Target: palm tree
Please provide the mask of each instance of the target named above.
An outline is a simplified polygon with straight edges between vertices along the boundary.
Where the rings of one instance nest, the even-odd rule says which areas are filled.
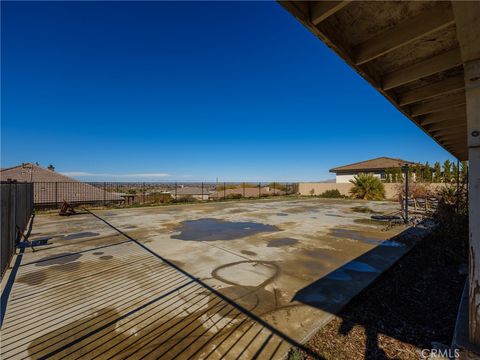
[[[351,196],[358,199],[371,200],[381,200],[385,198],[385,191],[384,186],[380,179],[371,174],[359,174],[358,176],[354,176],[354,179],[349,181],[354,185],[350,190]]]

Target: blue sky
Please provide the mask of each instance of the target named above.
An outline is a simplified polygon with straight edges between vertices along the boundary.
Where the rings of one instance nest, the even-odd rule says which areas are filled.
[[[22,162],[38,162],[42,165],[54,164],[58,171],[74,174],[80,179],[103,180],[157,180],[286,181],[311,181],[332,178],[328,168],[380,156],[398,157],[413,161],[442,160],[452,157],[401,114],[365,81],[275,2],[118,2],[2,2],[1,167],[12,166]]]

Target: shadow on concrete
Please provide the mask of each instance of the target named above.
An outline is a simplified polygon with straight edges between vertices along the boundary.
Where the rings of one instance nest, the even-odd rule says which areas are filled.
[[[431,342],[440,340],[449,341],[448,327],[453,328],[456,311],[456,294],[461,292],[462,281],[448,282],[443,280],[453,271],[457,272],[458,265],[447,267],[429,262],[430,248],[421,241],[430,232],[426,229],[409,228],[391,240],[403,239],[403,246],[378,246],[342,266],[298,291],[292,299],[327,312],[338,317],[339,321],[338,333],[343,336],[349,335],[353,328],[358,325],[362,327],[365,333],[365,359],[390,359],[379,345],[379,335],[383,334],[404,343],[420,348],[432,348]],[[448,308],[443,307],[447,298],[450,304]],[[443,318],[447,313],[452,315],[450,319]],[[405,260],[396,264],[405,254]],[[436,325],[430,324],[436,320]]]

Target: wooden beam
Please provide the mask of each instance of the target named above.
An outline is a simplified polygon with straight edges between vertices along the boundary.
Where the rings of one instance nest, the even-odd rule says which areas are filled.
[[[352,1],[316,1],[310,3],[310,19],[313,24],[317,25],[350,3]]]
[[[479,29],[480,19],[480,1],[452,1],[456,25],[456,32],[460,47],[464,70],[466,95],[467,137],[464,142],[468,149],[469,170],[468,174],[469,234],[469,269],[468,330],[470,342],[480,348],[480,220],[480,173],[480,33]],[[471,357],[466,354],[462,358]]]
[[[383,90],[389,90],[394,88],[422,78],[454,67],[461,64],[461,58],[459,49],[457,48],[414,64],[405,68],[394,71],[383,76]]]
[[[410,106],[410,112],[411,116],[417,116],[437,112],[461,105],[465,104],[465,92],[460,92],[457,94],[449,95],[431,100],[418,104]]]
[[[451,120],[466,121],[465,113],[466,109],[463,105],[458,107],[454,108],[429,114],[422,116],[419,122],[422,126],[428,125],[432,124]]]
[[[458,129],[462,129],[466,131],[466,123],[452,122],[447,122],[443,123],[440,123],[434,124],[430,126],[424,127],[429,133],[435,133],[436,131],[443,130]]]
[[[452,10],[449,3],[444,3],[435,8],[425,11],[419,15],[409,19],[377,35],[354,48],[355,60],[356,65],[360,65],[386,54],[400,47],[410,43],[424,36],[444,28],[455,23]]]
[[[435,137],[441,141],[451,140],[455,141],[458,140],[460,144],[461,143],[464,142],[464,137],[466,140],[466,132],[462,134],[446,134],[436,135]]]
[[[454,134],[460,134],[465,133],[465,135],[467,130],[466,126],[457,126],[453,125],[455,126],[440,127],[436,128],[432,128],[428,130],[429,133],[435,136],[439,135]]]
[[[410,90],[402,94],[398,94],[399,105],[402,106],[425,100],[442,95],[444,95],[457,90],[463,89],[465,85],[463,75],[458,75],[453,77],[447,78],[431,84],[418,88]]]

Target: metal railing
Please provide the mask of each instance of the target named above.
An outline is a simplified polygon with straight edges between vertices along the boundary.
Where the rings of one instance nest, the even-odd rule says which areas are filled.
[[[126,206],[160,204],[182,202],[216,201],[223,200],[249,198],[258,198],[298,194],[298,187],[296,183],[274,182],[219,182],[172,182],[158,183],[136,182],[83,182],[72,181],[68,182],[33,182],[35,208],[40,209],[57,208],[65,201],[73,205],[81,204]]]
[[[14,181],[2,181],[1,184],[1,241],[1,275],[2,277],[10,262],[12,256],[15,252],[16,246],[26,228],[33,213],[33,183],[22,183]]]

